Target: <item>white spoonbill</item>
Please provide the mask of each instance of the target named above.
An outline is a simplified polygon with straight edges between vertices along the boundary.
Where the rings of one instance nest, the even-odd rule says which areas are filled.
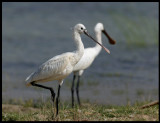
[[[60,89],[64,79],[70,74],[73,72],[73,69],[83,55],[84,51],[84,47],[82,42],[81,39],[80,34],[84,33],[85,34],[97,43],[100,43],[95,40],[88,34],[86,29],[84,25],[82,24],[76,24],[73,30],[73,35],[77,49],[77,50],[73,52],[69,52],[58,55],[50,59],[41,65],[35,72],[31,73],[31,75],[26,78],[27,86],[31,86],[30,85],[39,87],[50,90],[53,103],[54,103],[55,94],[54,90],[50,87],[47,87],[43,85],[37,84],[38,83],[51,81],[56,80],[59,82],[58,90],[56,100],[56,106],[57,112],[56,110],[56,115],[58,115],[58,104],[60,92]],[[100,44],[106,51],[110,51],[109,50]]]
[[[87,69],[93,62],[100,52],[101,50],[101,48],[97,43],[95,47],[85,48],[84,53],[82,57],[78,63],[74,66],[73,72],[74,76],[73,74],[73,80],[71,89],[72,99],[72,108],[74,105],[74,82],[76,78],[77,75],[78,77],[76,88],[76,91],[78,103],[80,106],[79,90],[80,77],[81,77],[85,69]],[[94,30],[95,30],[96,39],[101,45],[102,43],[102,39],[100,38],[102,38],[101,34],[102,32],[106,35],[108,39],[110,44],[114,44],[117,42],[114,40],[109,36],[104,28],[103,24],[101,23],[97,23]]]

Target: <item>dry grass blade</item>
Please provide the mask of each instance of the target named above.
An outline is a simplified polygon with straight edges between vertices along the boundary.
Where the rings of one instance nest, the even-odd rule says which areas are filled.
[[[143,109],[146,108],[159,104],[159,101],[156,101],[152,102],[148,104],[144,105],[141,107],[139,108]]]

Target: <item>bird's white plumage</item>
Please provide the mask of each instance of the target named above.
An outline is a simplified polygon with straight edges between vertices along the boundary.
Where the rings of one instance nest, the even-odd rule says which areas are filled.
[[[63,79],[70,74],[73,70],[73,68],[78,62],[82,56],[84,52],[84,48],[83,44],[81,40],[80,34],[84,32],[84,30],[86,30],[85,26],[82,24],[77,24],[74,28],[74,32],[73,34],[74,38],[77,48],[78,49],[74,52],[70,52],[64,53],[60,55],[58,55],[50,59],[44,63],[34,72],[29,75],[26,79],[27,84],[28,86],[32,84],[29,84],[34,81],[35,82],[45,82],[49,81],[58,80],[61,85],[63,83]]]
[[[92,48],[86,48],[84,52],[84,54],[78,63],[75,65],[74,70],[75,71],[77,71],[82,70],[87,68],[91,65],[94,60],[96,56],[96,50]]]
[[[74,74],[77,74],[81,76],[82,75],[84,70],[88,68],[93,62],[96,57],[100,52],[102,48],[102,47],[97,44],[95,45],[97,46],[89,48],[85,48],[84,53],[82,57],[78,63],[74,66],[74,71],[73,69]],[[102,23],[97,23],[95,27],[95,31],[96,39],[98,42],[102,44],[101,35],[102,31],[104,28]]]
[[[59,55],[52,58],[46,62],[41,65],[38,69],[27,78],[27,82],[38,81],[36,82],[40,81],[41,82],[54,80],[58,80],[62,79],[69,74],[72,69],[73,69],[71,63],[73,62],[71,61],[70,61],[73,55],[72,53],[66,53]]]

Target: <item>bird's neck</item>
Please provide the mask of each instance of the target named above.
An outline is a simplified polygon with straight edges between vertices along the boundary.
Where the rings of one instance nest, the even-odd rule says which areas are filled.
[[[102,43],[102,38],[101,31],[97,32],[96,33],[96,39],[101,45]],[[100,45],[96,43],[96,46],[94,48],[96,51],[96,56],[99,54],[102,48]]]
[[[84,46],[81,39],[80,34],[78,32],[74,32],[73,34],[76,46],[76,50],[77,49],[75,53],[75,61],[78,62],[80,60],[84,53]]]

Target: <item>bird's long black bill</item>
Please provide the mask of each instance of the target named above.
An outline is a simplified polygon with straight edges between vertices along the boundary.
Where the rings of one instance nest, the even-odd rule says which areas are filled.
[[[106,35],[109,41],[109,43],[114,45],[116,42],[116,41],[111,38],[106,31],[106,30],[101,31]]]
[[[110,51],[105,47],[93,38],[85,31],[84,30],[84,34],[85,34],[89,37],[94,41],[99,44],[102,48],[104,48],[105,51],[110,54]]]

